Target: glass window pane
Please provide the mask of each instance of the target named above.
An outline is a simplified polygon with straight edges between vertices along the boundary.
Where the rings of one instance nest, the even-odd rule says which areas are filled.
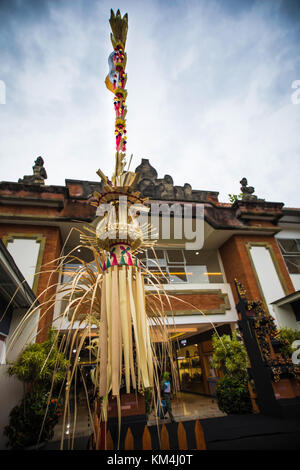
[[[300,253],[300,240],[290,239],[278,239],[278,242],[282,252],[285,253]]]
[[[194,251],[186,250],[185,253],[186,262],[187,266],[186,270],[188,274],[188,282],[193,283],[222,283],[224,282],[222,273],[220,267],[218,256],[218,252],[215,250],[204,250]]]
[[[76,273],[81,266],[82,265],[72,263],[68,263],[63,266],[63,273],[62,271],[63,278],[63,282],[73,282],[75,271]]]
[[[208,275],[207,274],[207,267],[205,266],[188,266],[186,267],[187,281],[190,283],[209,283],[210,279]]]
[[[28,239],[14,238],[13,241],[9,241],[7,245],[8,250],[12,256],[22,274],[30,287],[33,287],[35,278],[35,274],[37,266],[39,252],[40,250],[40,243],[35,239]]]
[[[154,275],[159,277],[161,283],[180,283],[184,282],[195,283],[224,283],[223,278],[219,263],[217,250],[200,250],[198,251],[174,249],[168,249],[157,248],[154,253],[152,250],[147,249],[147,269],[151,271]]]
[[[150,266],[146,269],[149,271],[154,275],[159,276],[164,275],[166,276],[168,274],[165,267],[155,266]]]
[[[289,273],[294,274],[300,274],[300,256],[287,256],[285,255],[284,257]]]
[[[152,267],[154,268],[150,268],[146,269],[145,276],[145,280],[146,284],[159,284],[157,283],[165,284],[169,283],[168,273],[167,272],[165,268],[160,269],[157,267]]]
[[[167,250],[167,254],[168,264],[172,265],[179,264],[184,264],[185,260],[184,255],[182,250]]]
[[[158,269],[158,266],[166,266],[166,262],[164,254],[164,251],[159,249],[156,249],[154,253],[152,250],[147,250],[147,255],[148,267],[157,267]]]
[[[169,274],[170,282],[173,283],[187,282],[187,277],[185,272],[185,268],[176,266],[172,267],[169,267]]]

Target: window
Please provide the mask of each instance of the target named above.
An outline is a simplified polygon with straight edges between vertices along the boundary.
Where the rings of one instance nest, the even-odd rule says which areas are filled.
[[[300,239],[277,239],[277,241],[290,274],[300,274]]]
[[[63,275],[62,282],[66,283],[70,283],[73,281],[74,277],[74,273],[78,272],[78,270],[81,266],[81,265],[73,263],[65,263],[63,269],[62,273]]]
[[[166,283],[174,284],[181,283],[223,283],[223,279],[218,260],[217,251],[212,250],[206,251],[195,251],[176,249],[163,249],[159,248],[154,250],[148,250],[140,256],[143,266],[152,273],[146,277],[146,283],[150,284],[159,282],[163,284]]]
[[[298,322],[300,322],[300,301],[299,299],[295,301],[290,304],[292,308],[295,315],[297,323]]]
[[[63,265],[62,272],[62,282],[65,283],[72,283],[76,274],[78,274],[83,266],[83,264],[71,262],[68,262]],[[89,268],[93,270],[94,271],[96,271],[96,263],[89,263]],[[80,283],[81,288],[84,285]]]
[[[42,235],[34,234],[21,235],[19,234],[10,234],[3,238],[3,240],[6,244],[8,250],[26,281],[36,294],[38,283],[39,273],[41,269],[43,255],[45,244],[45,239]]]

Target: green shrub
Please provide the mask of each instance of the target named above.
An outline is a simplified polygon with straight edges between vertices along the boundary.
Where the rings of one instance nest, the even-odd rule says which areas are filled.
[[[58,400],[55,396],[56,390],[64,379],[68,365],[68,361],[64,355],[58,349],[55,330],[50,330],[49,339],[42,343],[36,343],[28,345],[15,361],[8,367],[8,373],[10,376],[14,375],[27,386],[27,392],[20,404],[14,407],[11,411],[9,425],[4,429],[4,433],[8,438],[8,446],[14,449],[21,449],[53,438],[54,428],[61,413],[61,409]],[[49,393],[52,388],[52,396],[49,398]],[[48,401],[49,400],[49,406],[47,409]]]
[[[217,369],[223,369],[225,373],[230,376],[237,377],[238,375],[241,379],[245,379],[248,377],[247,372],[248,361],[247,360],[247,354],[246,349],[242,341],[239,340],[236,332],[233,332],[232,338],[228,335],[223,335],[220,337],[215,334],[213,335],[212,340],[214,353],[213,354],[213,366]]]
[[[292,343],[297,340],[300,340],[300,331],[289,328],[281,328],[278,337],[281,342],[282,340],[282,345],[280,349],[281,354],[286,358],[291,358],[292,354],[293,354],[294,350],[292,347]]]
[[[44,389],[49,390],[52,380],[54,384],[58,384],[64,380],[68,362],[63,353],[59,352],[56,342],[56,334],[55,330],[50,330],[49,339],[42,343],[35,343],[28,345],[15,361],[10,366],[8,369],[8,373],[11,377],[13,375],[26,384],[31,384],[34,389]]]
[[[10,420],[9,425],[4,428],[4,433],[8,438],[7,446],[13,449],[21,449],[41,443],[52,439],[54,432],[54,428],[58,421],[59,417],[62,413],[61,405],[56,398],[51,399],[49,405],[48,410],[46,415],[48,399],[48,395],[40,391],[32,393],[26,395],[19,405],[15,406],[10,413]]]
[[[216,396],[218,404],[219,409],[224,412],[228,414],[243,414],[252,413],[252,408],[251,401],[248,388],[247,381],[240,378],[235,378],[227,375],[218,382],[216,390]]]
[[[248,374],[247,370],[248,364],[247,352],[243,342],[238,339],[236,332],[234,332],[231,339],[230,335],[225,335],[218,337],[215,333],[212,338],[214,351],[213,358],[213,364],[215,368],[223,370],[225,374],[223,379],[218,382],[216,390],[216,396],[218,404],[220,410],[228,414],[244,414],[252,412],[252,408],[248,385]]]

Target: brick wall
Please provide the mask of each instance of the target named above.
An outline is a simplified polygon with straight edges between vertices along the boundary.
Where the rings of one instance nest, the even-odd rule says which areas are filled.
[[[55,286],[45,292],[48,286],[58,283],[58,273],[50,277],[49,271],[55,268],[55,263],[52,261],[59,257],[61,248],[60,232],[58,227],[49,227],[34,225],[12,225],[0,226],[0,236],[1,238],[12,233],[15,234],[32,234],[43,235],[46,240],[42,261],[42,267],[39,277],[36,295],[37,295],[40,304],[48,300],[57,291]],[[41,342],[47,339],[49,329],[52,323],[54,308],[50,308],[47,312],[48,306],[41,306],[39,326],[38,329],[37,342]]]
[[[194,310],[197,314],[197,309],[207,311],[213,311],[218,310],[223,306],[225,301],[223,297],[213,292],[212,293],[208,293],[191,293],[187,294],[183,293],[178,293],[174,294],[174,297],[171,297],[171,292],[169,297],[162,296],[158,299],[151,295],[146,297],[147,304],[152,307],[156,306],[159,310],[163,307],[165,312],[173,311],[175,315],[177,312],[192,311]],[[149,307],[149,313],[151,310]]]
[[[249,242],[261,242],[266,243],[272,246],[275,255],[280,269],[289,293],[294,292],[294,288],[279,248],[275,239],[273,236],[243,235],[234,235],[220,248],[220,252],[227,280],[231,285],[235,301],[237,302],[236,290],[234,284],[234,279],[237,278],[239,282],[241,282],[247,291],[247,295],[249,299],[258,299],[263,300],[255,277],[248,252],[245,245]]]

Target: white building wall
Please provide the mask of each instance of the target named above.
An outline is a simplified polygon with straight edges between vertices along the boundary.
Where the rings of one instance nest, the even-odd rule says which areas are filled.
[[[13,335],[24,316],[26,312],[23,310],[15,310],[13,313],[9,333],[4,344],[2,349],[0,371],[0,395],[1,399],[0,412],[0,450],[5,449],[7,440],[3,433],[4,428],[9,422],[9,414],[13,407],[16,406],[23,397],[24,392],[22,383],[14,377],[9,377],[7,373],[8,363],[14,361],[27,344],[35,342],[37,332],[39,317],[39,310],[37,310],[27,322],[25,322],[15,340],[13,340]]]
[[[24,318],[26,311],[20,309],[14,311],[12,317],[9,333],[6,342],[6,362],[10,362],[15,360],[20,353],[25,347],[27,345],[36,341],[37,332],[39,320],[40,312],[38,308],[24,323],[23,322],[21,328],[20,325]],[[17,327],[18,331],[16,335],[15,334]]]
[[[274,318],[276,324],[279,328],[290,325],[290,327],[295,328],[295,316],[292,311],[285,311],[282,316],[280,310],[272,305],[271,303],[285,296],[286,294],[279,278],[273,261],[270,252],[266,246],[252,246],[250,250],[250,254],[257,274],[260,285],[262,291],[270,313]],[[290,312],[290,320],[288,318]]]
[[[296,319],[295,315],[291,306],[291,305],[287,304],[285,305],[280,306],[276,305],[273,305],[273,309],[277,318],[279,319],[279,325],[282,329],[282,327],[290,328],[296,330],[300,330],[300,322],[297,322]]]
[[[299,290],[300,290],[300,274],[290,274],[290,277],[292,281],[294,287],[296,291]]]
[[[256,271],[261,288],[271,315],[274,317],[277,326],[280,326],[280,322],[271,304],[274,301],[286,295],[284,291],[271,256],[270,252],[267,247],[263,246],[252,246],[250,250],[250,254]]]
[[[2,364],[0,367],[0,395],[1,399],[0,414],[0,450],[6,449],[7,438],[3,435],[3,431],[5,427],[9,422],[9,416],[10,412],[14,406],[16,406],[23,396],[23,384],[18,380],[14,377],[9,377],[7,373],[7,365]]]

